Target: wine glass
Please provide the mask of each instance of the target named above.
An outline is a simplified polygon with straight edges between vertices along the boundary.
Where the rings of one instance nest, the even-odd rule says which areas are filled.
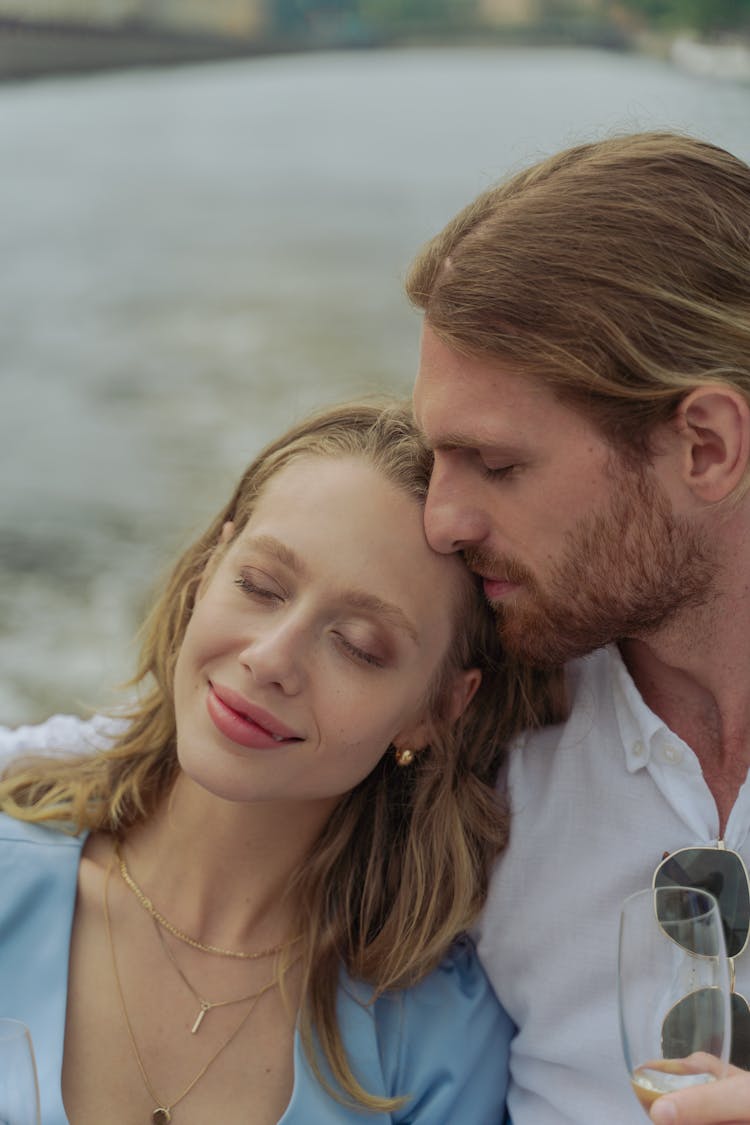
[[[1,1018],[0,1023],[0,1125],[41,1125],[39,1094],[35,1061],[30,1032],[26,1025],[17,1020]]]
[[[730,974],[718,904],[712,895],[700,890],[674,886],[638,892],[626,899],[621,912],[618,969],[618,991],[620,1024],[624,1054],[635,1094],[647,1113],[660,1095],[691,1085],[712,1081],[726,1070],[730,1047]],[[693,1052],[705,1052],[714,1058],[700,1071],[682,1061]]]

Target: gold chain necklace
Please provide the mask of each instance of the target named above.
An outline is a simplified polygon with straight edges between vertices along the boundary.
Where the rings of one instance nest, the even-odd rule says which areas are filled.
[[[215,946],[202,943],[188,935],[166,919],[157,909],[131,876],[117,842],[114,846],[113,857],[117,859],[122,878],[142,906],[158,924],[182,942],[200,951],[226,957],[250,960],[254,960],[277,955],[299,941],[299,937],[256,952],[232,951]]]
[[[180,1093],[168,1102],[160,1098],[156,1093],[146,1071],[135,1037],[124,996],[114,945],[108,901],[109,884],[114,861],[117,852],[114,848],[107,870],[103,890],[103,907],[107,936],[111,954],[113,973],[130,1044],[145,1088],[156,1105],[150,1117],[154,1125],[169,1125],[174,1107],[187,1096],[204,1076],[219,1056],[239,1034],[250,1018],[261,996],[278,985],[278,978],[274,980],[252,996],[250,1006],[240,1022],[222,1042],[219,1047]]]
[[[153,922],[160,942],[164,951],[184,983],[199,1004],[199,1011],[191,1029],[191,1034],[196,1034],[200,1028],[206,1014],[213,1009],[232,1005],[256,999],[265,989],[248,994],[241,997],[225,1000],[212,1002],[202,997],[190,981],[178,962],[173,952],[169,947],[162,928],[154,917]]]

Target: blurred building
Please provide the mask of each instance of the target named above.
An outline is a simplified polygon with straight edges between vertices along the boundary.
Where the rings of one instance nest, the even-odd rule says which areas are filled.
[[[477,10],[480,21],[487,25],[500,28],[507,27],[531,26],[546,20],[600,13],[604,7],[604,0],[478,0]]]
[[[268,5],[265,0],[211,0],[210,4],[204,0],[148,0],[141,4],[143,17],[150,22],[156,22],[173,27],[245,38],[257,38],[265,32],[269,23]]]
[[[478,15],[481,22],[495,27],[526,25],[533,23],[538,19],[541,0],[479,0],[478,7]]]
[[[67,22],[115,23],[135,17],[143,6],[142,0],[0,0],[0,16],[20,19],[37,22]]]
[[[263,33],[268,25],[271,0],[169,0],[0,0],[0,17],[19,19],[27,22],[84,23],[101,26],[112,26],[136,23],[149,26],[169,27],[180,31],[246,38],[256,38]]]

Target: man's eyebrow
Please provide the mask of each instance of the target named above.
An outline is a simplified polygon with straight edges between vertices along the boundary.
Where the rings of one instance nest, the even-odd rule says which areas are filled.
[[[437,436],[436,440],[427,444],[432,451],[449,452],[455,450],[465,450],[473,453],[499,455],[513,457],[519,455],[522,450],[520,443],[511,439],[505,440],[497,435],[483,434],[479,432],[474,432],[470,435],[456,431],[449,431]]]
[[[342,588],[336,592],[336,598],[346,606],[374,616],[381,617],[407,633],[415,643],[419,645],[419,635],[415,626],[403,610],[398,606],[364,590]],[[308,577],[309,569],[301,556],[286,544],[272,536],[264,535],[257,535],[246,540],[246,546],[258,549],[275,559],[301,577]]]
[[[476,448],[476,443],[475,439],[459,433],[448,432],[440,435],[436,440],[430,440],[423,429],[419,428],[419,435],[421,442],[425,445],[428,450],[433,451],[436,449],[469,448]]]
[[[457,432],[448,432],[440,436],[439,441],[433,443],[433,448],[445,450],[456,449],[474,449],[483,443],[477,441],[476,436],[472,435],[471,437]]]

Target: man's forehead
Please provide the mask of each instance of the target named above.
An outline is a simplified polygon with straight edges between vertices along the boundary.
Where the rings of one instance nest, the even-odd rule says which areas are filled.
[[[513,442],[519,429],[545,416],[551,408],[558,409],[561,405],[549,384],[541,377],[520,369],[502,356],[460,353],[442,340],[427,324],[423,330],[423,343],[413,396],[415,419],[428,445],[434,448],[494,448]]]
[[[435,372],[431,375],[422,371],[417,376],[413,395],[414,417],[423,439],[430,448],[469,448],[474,449],[493,448],[512,441],[519,425],[518,411],[514,404],[514,395],[488,381]]]

